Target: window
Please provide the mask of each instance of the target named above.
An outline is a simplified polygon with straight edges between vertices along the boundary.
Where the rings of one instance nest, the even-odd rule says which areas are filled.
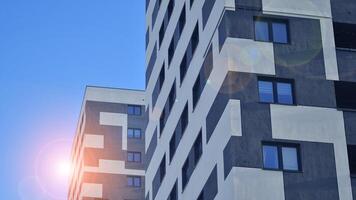
[[[351,24],[334,22],[333,24],[334,28],[334,32],[335,42],[337,48],[356,49],[356,24]]]
[[[174,39],[173,37],[168,48],[168,65],[170,65],[173,58],[175,49],[174,43]]]
[[[169,105],[169,110],[170,112],[176,100],[176,81],[174,81],[174,82],[171,89],[168,97]]]
[[[199,42],[199,27],[197,22],[194,29],[194,30],[191,37],[192,51],[192,55],[194,55],[194,54]]]
[[[181,118],[181,131],[182,135],[183,135],[185,131],[188,124],[188,105],[186,102],[186,104],[183,111]]]
[[[199,97],[200,99],[201,89],[200,77],[199,74],[193,86],[192,92],[193,94],[192,93],[193,108],[195,108],[197,103],[198,103]]]
[[[348,153],[349,164],[350,174],[352,175],[356,175],[356,145],[347,145]]]
[[[182,187],[184,191],[186,184],[187,186],[188,180],[188,173],[189,163],[189,159],[187,159],[184,164],[182,170]]]
[[[163,63],[163,67],[162,65],[161,70],[159,74],[159,90],[161,90],[162,89],[165,78],[165,68]]]
[[[165,28],[165,22],[163,21],[159,31],[159,48],[162,44],[163,38],[164,38],[165,32],[166,28],[165,30],[166,26]]]
[[[187,57],[185,53],[180,64],[180,77],[181,85],[184,79],[188,68],[187,63]]]
[[[194,165],[196,166],[200,159],[202,154],[202,130],[200,130],[200,131],[197,138],[196,139],[193,146],[194,150]]]
[[[141,115],[141,106],[137,105],[128,105],[128,109],[127,111],[129,115],[137,115],[137,116]]]
[[[285,44],[289,42],[288,24],[286,20],[271,19],[263,18],[255,18],[254,27],[255,25],[255,40],[260,41],[270,42],[281,43]]]
[[[164,155],[162,159],[159,167],[160,175],[160,182],[162,183],[163,180],[166,174],[166,156]]]
[[[127,132],[129,140],[130,139],[141,139],[142,137],[141,129],[132,128],[128,128],[128,132]]]
[[[291,104],[294,104],[294,100],[293,81],[291,80],[283,79],[263,78],[259,78],[258,82],[259,98],[260,102],[269,103]]]
[[[169,143],[169,147],[170,151],[169,152],[170,158],[170,162],[171,162],[175,153],[176,149],[176,133],[175,130],[171,138]]]
[[[141,187],[141,177],[137,176],[127,176],[127,185],[130,187]]]
[[[204,191],[202,191],[199,195],[197,199],[198,200],[204,200]]]
[[[165,126],[165,109],[163,109],[159,120],[160,126],[160,135],[161,135]]]
[[[179,31],[179,35],[181,35],[183,30],[185,26],[186,20],[186,10],[185,5],[184,5],[181,12],[180,16],[178,20]]]
[[[356,109],[356,83],[352,82],[336,81],[334,83],[336,99],[337,107],[340,109],[348,109],[352,110]]]
[[[178,198],[178,192],[177,185],[177,181],[176,181],[170,193],[168,198],[166,199],[169,200],[177,200]]]
[[[127,152],[127,161],[130,162],[135,162],[140,163],[141,161],[141,153],[139,152]]]
[[[263,145],[263,168],[266,169],[280,170],[291,171],[300,171],[299,156],[299,145],[289,144],[267,143]]]
[[[170,0],[167,8],[168,15],[168,19],[169,21],[173,12],[174,6],[174,2],[175,4],[174,0]]]

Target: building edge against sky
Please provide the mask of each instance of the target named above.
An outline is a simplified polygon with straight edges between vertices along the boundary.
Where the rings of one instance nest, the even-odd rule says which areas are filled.
[[[88,87],[82,110],[83,120],[79,122],[73,153],[76,169],[68,199],[77,199],[83,197],[87,199],[181,200],[244,200],[248,199],[289,200],[299,199],[308,200],[347,200],[356,199],[356,93],[356,2],[349,0],[174,0],[146,0],[146,91],[141,91]]]
[[[143,199],[144,195],[144,175],[145,171],[144,158],[144,133],[147,122],[147,118],[144,108],[144,91],[121,89],[96,87],[88,86],[86,89],[76,135],[74,141],[72,152],[72,159],[74,170],[70,185],[70,189],[68,195],[68,199],[81,199],[85,200],[96,199]]]

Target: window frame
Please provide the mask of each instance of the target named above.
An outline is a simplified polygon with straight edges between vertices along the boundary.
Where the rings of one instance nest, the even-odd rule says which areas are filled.
[[[300,144],[294,143],[277,142],[263,141],[261,146],[262,156],[262,169],[264,170],[279,171],[295,173],[301,173],[303,172],[301,152]],[[297,155],[296,158],[297,158],[298,170],[296,170],[284,169],[283,156],[282,148],[295,148],[296,150]],[[265,146],[273,146],[277,148],[278,164],[278,168],[267,168],[265,167],[263,157],[264,153],[263,148]]]
[[[131,151],[127,151],[127,156],[126,161],[130,163],[142,163],[142,154],[141,152]],[[136,161],[136,155],[139,155],[139,159],[140,157],[139,161]],[[132,160],[129,160],[129,154],[132,154]]]
[[[129,175],[131,176],[127,176],[127,185],[128,187],[137,188],[141,188],[142,186],[142,178],[139,176],[133,176]],[[139,186],[135,184],[135,180],[139,180]],[[130,185],[128,180],[131,179],[132,179],[132,185]]]
[[[142,138],[142,129],[138,128],[128,128],[127,131],[128,129],[127,134],[127,138],[130,139],[134,139],[141,140]],[[129,133],[129,130],[132,130],[133,131],[133,135],[131,138],[128,133]],[[140,137],[136,137],[135,131],[136,133],[136,131],[140,131]]]
[[[131,116],[141,116],[142,114],[142,106],[140,105],[128,104],[127,107],[127,114]],[[132,110],[133,108],[133,113],[130,113],[129,111],[131,106]],[[135,109],[138,109],[139,107],[139,114],[136,113],[137,110]]]
[[[254,16],[253,21],[254,35],[254,39],[255,41],[264,42],[270,42],[278,44],[291,44],[290,25],[289,20],[287,19],[272,18],[268,17]],[[286,25],[287,42],[286,43],[274,41],[274,34],[273,27],[273,23],[282,23]],[[265,41],[256,39],[256,28],[255,23],[256,21],[265,22],[267,23],[268,27],[268,31],[269,37],[268,41]]]
[[[295,87],[295,81],[294,79],[290,79],[271,77],[267,77],[259,76],[257,79],[257,83],[258,99],[259,103],[270,104],[288,105],[292,105],[296,106],[297,105]],[[285,103],[280,103],[278,99],[278,93],[277,84],[280,83],[287,83],[291,85],[291,90],[292,102],[291,104]],[[273,83],[272,84],[273,94],[273,102],[265,102],[261,101],[260,95],[260,91],[259,84],[260,81],[269,82]]]

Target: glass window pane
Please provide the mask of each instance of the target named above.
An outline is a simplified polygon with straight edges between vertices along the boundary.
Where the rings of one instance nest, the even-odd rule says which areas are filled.
[[[134,157],[133,153],[129,153],[131,152],[127,153],[127,160],[131,162],[134,160]]]
[[[141,138],[141,130],[139,129],[135,129],[134,132],[134,137],[138,139]]]
[[[282,147],[283,166],[283,169],[286,170],[299,170],[298,164],[297,149],[293,147]]]
[[[141,154],[139,153],[135,153],[134,156],[134,161],[136,162],[140,162],[141,160]]]
[[[278,150],[276,146],[265,146],[267,145],[263,146],[263,160],[264,168],[271,169],[279,169],[278,152]]]
[[[137,187],[141,187],[141,178],[139,177],[135,177],[134,180],[134,186]]]
[[[128,113],[129,115],[133,115],[134,113],[134,106],[129,105],[128,108]]]
[[[292,86],[290,83],[277,83],[277,89],[278,99],[278,103],[287,104],[293,104]]]
[[[134,185],[133,182],[133,177],[127,177],[127,182],[128,186],[133,186]]]
[[[273,91],[273,84],[272,82],[264,81],[259,81],[258,84],[259,90],[259,94],[260,102],[265,102],[272,103],[274,102]]]
[[[272,24],[273,34],[273,41],[279,43],[288,43],[288,40],[287,27],[286,23],[274,23]]]
[[[134,130],[132,129],[128,129],[127,135],[128,133],[128,138],[133,138],[134,136]]]
[[[255,21],[255,40],[262,41],[269,41],[269,33],[268,22],[262,21]]]
[[[135,115],[141,115],[141,107],[139,106],[135,106]]]

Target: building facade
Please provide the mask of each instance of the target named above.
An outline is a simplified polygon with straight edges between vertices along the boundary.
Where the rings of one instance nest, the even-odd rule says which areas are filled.
[[[145,183],[145,200],[151,200],[218,200],[298,200],[356,200],[356,111],[356,34],[356,2],[351,0],[161,0],[146,0],[146,104],[149,120],[146,130],[145,149],[147,160]]]
[[[147,119],[144,107],[144,101],[145,95],[143,91],[94,87],[87,87],[86,90],[76,134],[74,141],[72,153],[72,159],[74,170],[68,195],[68,200],[137,200],[144,199],[144,176],[145,172],[144,139],[144,134],[147,122]]]

